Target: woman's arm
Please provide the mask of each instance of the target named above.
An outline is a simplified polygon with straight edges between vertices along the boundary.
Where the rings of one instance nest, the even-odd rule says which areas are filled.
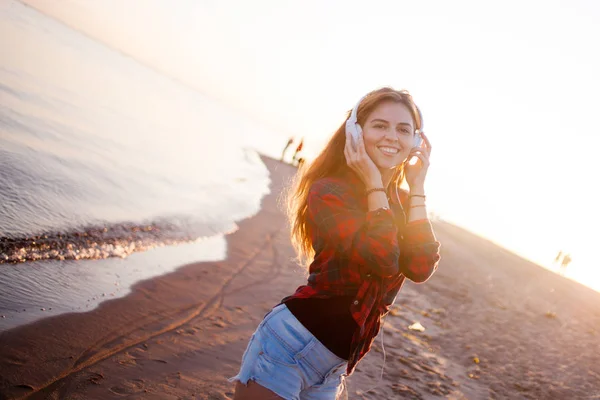
[[[410,194],[408,208],[408,222],[403,236],[402,251],[400,262],[400,272],[409,279],[417,283],[425,282],[436,270],[440,258],[439,251],[440,244],[436,239],[427,216],[427,211],[425,207],[425,200],[424,183],[430,163],[429,159],[432,147],[427,136],[421,131],[423,142],[421,146],[412,149],[408,159],[416,156],[417,162],[413,164],[405,164],[406,179],[410,189]]]
[[[436,239],[430,222],[427,217],[427,212],[425,206],[424,190],[420,189],[411,189],[409,200],[408,221],[405,231],[403,235],[402,251],[399,264],[400,272],[409,279],[415,282],[420,283],[424,282],[430,278],[437,268],[438,263],[440,259],[439,250],[440,244]]]
[[[428,219],[427,211],[425,204],[425,197],[420,196],[425,196],[424,192],[424,188],[411,188],[409,197],[408,212],[408,223],[415,221],[421,220]]]

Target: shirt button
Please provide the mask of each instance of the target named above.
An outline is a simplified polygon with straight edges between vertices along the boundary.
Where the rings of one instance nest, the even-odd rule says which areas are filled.
[[[354,305],[358,305],[359,304],[358,300],[356,300],[352,303],[354,303]]]
[[[369,272],[367,275],[366,273],[366,277],[369,277],[370,279],[371,275]]]

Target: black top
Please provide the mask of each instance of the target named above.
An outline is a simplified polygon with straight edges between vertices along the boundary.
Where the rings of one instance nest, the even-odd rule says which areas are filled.
[[[351,303],[354,299],[354,296],[341,296],[327,299],[313,298],[295,298],[285,301],[286,305],[291,312],[299,321],[306,328],[326,347],[333,353],[346,361],[349,357],[351,342],[358,325],[352,317],[350,310]]]

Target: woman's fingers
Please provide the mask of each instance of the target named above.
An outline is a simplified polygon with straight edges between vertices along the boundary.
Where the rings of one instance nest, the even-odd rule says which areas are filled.
[[[422,132],[421,131],[421,136],[423,140],[424,145],[425,143],[425,147],[427,150],[429,155],[431,153],[431,149],[432,149],[431,143],[426,135]]]
[[[421,161],[423,166],[427,166],[429,165],[429,161],[428,157],[424,154],[420,152],[418,153],[416,153],[412,154],[412,156],[417,158]]]
[[[345,150],[349,147],[350,143],[350,136],[347,132],[345,136]]]
[[[358,136],[357,152],[360,156],[364,156],[366,153],[366,152],[363,135],[361,132]]]
[[[363,167],[368,169],[369,167],[368,168],[369,163],[372,163],[370,157],[366,151],[364,140],[362,133],[359,136],[358,152],[357,157],[357,162],[360,162],[363,166]]]
[[[423,148],[413,148],[409,154],[408,159],[409,159],[413,156],[420,154],[426,157],[427,158],[429,158],[429,154],[427,150]]]
[[[344,152],[347,161],[350,161],[351,149],[352,145],[351,143],[351,139],[349,134],[346,134],[346,138],[345,143]]]
[[[354,169],[356,162],[357,155],[352,143],[352,139],[350,135],[346,134],[346,142],[344,150],[344,154],[346,159],[347,165]]]
[[[351,163],[350,162],[350,158],[348,150],[348,147],[346,143],[346,146],[344,148],[344,154],[347,164]]]
[[[362,137],[361,133],[356,140],[356,148],[352,150],[352,152],[354,163],[358,165],[363,158],[365,153],[365,144]]]

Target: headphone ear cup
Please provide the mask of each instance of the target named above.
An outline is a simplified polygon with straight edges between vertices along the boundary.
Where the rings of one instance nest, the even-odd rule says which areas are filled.
[[[414,140],[414,147],[418,147],[421,145],[422,141],[421,133],[418,129],[415,133]]]
[[[347,136],[354,137],[355,135],[354,131],[355,129],[354,125],[351,121],[347,121],[345,127],[345,132]]]
[[[345,131],[347,136],[350,136],[353,146],[356,149],[360,135],[362,135],[362,130],[361,126],[357,123],[354,123],[350,121],[346,123]]]

